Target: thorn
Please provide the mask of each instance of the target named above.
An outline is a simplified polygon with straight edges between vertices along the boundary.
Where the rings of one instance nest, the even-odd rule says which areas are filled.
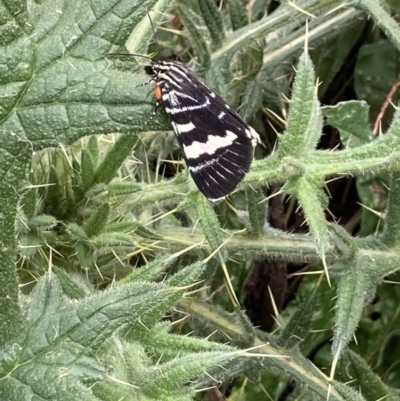
[[[327,279],[329,287],[331,287],[331,284],[329,274],[328,268],[326,262],[325,254],[323,253],[321,256],[322,261],[324,268],[324,269]]]

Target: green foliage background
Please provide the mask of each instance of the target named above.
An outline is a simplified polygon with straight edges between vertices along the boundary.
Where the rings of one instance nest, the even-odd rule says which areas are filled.
[[[206,399],[209,387],[219,385],[230,400],[263,399],[395,400],[399,399],[399,290],[395,282],[400,265],[400,188],[399,184],[400,115],[397,109],[388,111],[382,123],[383,134],[374,136],[370,127],[399,72],[400,29],[397,22],[400,10],[397,2],[320,0],[289,2],[227,0],[218,8],[213,0],[172,1],[168,0],[25,1],[0,1],[0,273],[0,400],[179,400]],[[180,162],[179,153],[165,112],[148,121],[155,102],[150,88],[138,85],[148,82],[141,60],[107,57],[110,53],[148,53],[156,49],[150,42],[153,34],[147,14],[150,9],[163,57],[178,54],[265,137],[265,112],[279,129],[277,148],[267,157],[259,150],[251,170],[236,192],[225,202],[214,206],[200,194]],[[294,299],[277,319],[276,330],[270,335],[252,326],[240,305],[245,278],[259,257],[312,264]],[[354,236],[338,223],[327,221],[328,195],[324,187],[329,178],[354,175],[358,196],[365,207],[358,220],[359,230]],[[288,233],[269,227],[264,190],[269,183],[284,183],[280,191],[301,206],[310,234]],[[338,73],[344,73],[358,43],[354,74],[354,100],[322,107],[318,99],[335,86]],[[319,150],[324,124],[339,130],[342,150]],[[232,280],[225,283],[221,269],[227,269]],[[387,190],[374,192],[375,184]]]

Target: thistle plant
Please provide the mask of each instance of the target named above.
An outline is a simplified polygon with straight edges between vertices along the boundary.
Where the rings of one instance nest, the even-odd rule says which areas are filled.
[[[304,0],[279,4],[275,9],[269,0],[244,3],[238,0],[229,0],[219,8],[213,0],[183,1],[160,0],[68,1],[64,0],[35,2],[1,1],[0,47],[1,201],[0,262],[0,400],[188,400],[205,398],[208,388],[230,382],[231,399],[257,399],[263,390],[278,398],[293,379],[298,385],[288,398],[344,400],[398,399],[398,362],[388,350],[396,344],[397,289],[386,295],[379,292],[386,277],[394,278],[399,268],[399,185],[400,115],[397,108],[383,135],[373,135],[369,119],[371,115],[367,101],[360,99],[323,107],[318,97],[326,90],[354,46],[354,37],[370,16],[388,38],[380,50],[400,48],[400,29],[388,9],[375,1]],[[131,52],[147,55],[156,47],[150,43],[154,33],[148,15],[149,11],[159,41],[161,57],[177,52],[263,136],[265,111],[272,120],[281,112],[285,119],[274,149],[268,156],[259,151],[249,173],[232,196],[218,205],[211,204],[198,190],[184,168],[165,112],[149,120],[155,103],[150,87],[138,86],[147,82],[141,59],[113,58],[110,54]],[[253,326],[242,309],[240,292],[251,265],[259,258],[312,264],[311,275],[302,281],[296,298],[279,318],[272,334]],[[337,222],[326,219],[329,200],[326,184],[332,177],[355,176],[361,200],[372,210],[375,200],[368,186],[379,176],[389,187],[381,227],[365,208],[361,218],[361,231],[368,235],[353,236]],[[292,233],[269,227],[265,188],[272,183],[282,183],[280,193],[297,201],[310,233]],[[317,148],[326,125],[338,129],[343,149],[325,150]],[[383,312],[394,311],[370,329],[364,321],[378,291]],[[343,40],[334,57],[323,52],[323,44]],[[330,343],[310,362],[316,344]],[[178,16],[184,30],[175,26],[171,16]],[[362,333],[369,330],[376,335],[374,341]],[[291,65],[296,64],[294,81]]]

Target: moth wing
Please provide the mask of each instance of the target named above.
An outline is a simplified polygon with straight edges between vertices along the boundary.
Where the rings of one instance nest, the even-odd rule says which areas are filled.
[[[224,100],[195,78],[189,70],[184,70],[190,81],[186,80],[177,87],[162,87],[163,101],[170,119],[184,158],[194,181],[204,195],[211,200],[221,199],[233,191],[249,170],[253,157],[253,151],[258,135],[248,124],[243,121],[237,113],[226,104]]]

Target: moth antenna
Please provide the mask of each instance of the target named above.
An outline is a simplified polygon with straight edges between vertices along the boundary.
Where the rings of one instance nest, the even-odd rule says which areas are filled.
[[[157,52],[158,56],[159,58],[160,56],[160,51],[158,42],[156,37],[154,25],[149,13],[147,13],[151,26],[153,34],[153,37]]]
[[[144,55],[132,53],[110,53],[105,56],[123,56],[140,57],[145,58],[151,60],[153,63],[154,61],[151,57]]]

